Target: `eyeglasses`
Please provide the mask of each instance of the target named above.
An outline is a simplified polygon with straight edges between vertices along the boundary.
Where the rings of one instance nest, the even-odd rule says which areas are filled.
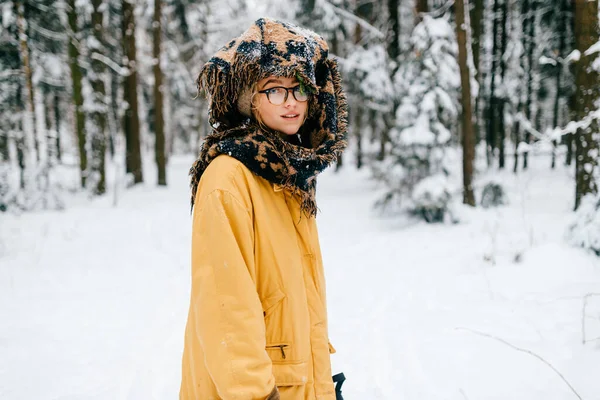
[[[280,105],[284,104],[287,100],[289,91],[292,91],[292,94],[295,100],[299,102],[305,102],[309,99],[309,94],[299,85],[291,88],[281,87],[275,87],[259,91],[257,92],[266,94],[267,98],[271,104],[276,105]]]

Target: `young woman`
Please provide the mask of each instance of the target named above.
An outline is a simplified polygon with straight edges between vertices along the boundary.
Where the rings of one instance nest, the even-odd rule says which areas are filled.
[[[341,154],[346,145],[346,103],[335,62],[327,58],[329,48],[320,36],[292,25],[268,19],[260,19],[242,35],[222,48],[203,68],[198,79],[199,91],[210,95],[210,120],[213,130],[204,143],[199,157],[190,170],[193,212],[191,301],[185,336],[180,399],[209,400],[336,400],[331,376],[330,355],[333,351],[328,335],[324,274],[315,218],[318,209],[315,200],[316,177]]]

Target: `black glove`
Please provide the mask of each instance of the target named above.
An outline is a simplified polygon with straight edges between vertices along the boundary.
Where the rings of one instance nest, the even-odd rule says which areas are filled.
[[[345,380],[346,379],[344,373],[340,373],[335,375],[332,377],[334,383],[336,384],[335,389],[336,396],[336,400],[343,400],[343,399],[341,391],[342,386]]]

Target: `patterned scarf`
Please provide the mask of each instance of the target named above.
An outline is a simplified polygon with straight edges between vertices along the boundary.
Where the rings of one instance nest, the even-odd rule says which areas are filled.
[[[271,182],[282,186],[300,197],[302,210],[310,216],[315,216],[317,212],[315,193],[317,175],[337,159],[346,146],[347,103],[342,88],[336,62],[328,58],[328,47],[324,40],[314,33],[289,24],[268,19],[258,19],[250,29],[224,47],[204,65],[197,80],[199,92],[207,92],[210,97],[209,117],[213,129],[204,142],[199,156],[190,170],[192,195],[191,202],[192,207],[200,178],[207,167],[218,155],[226,154],[237,159],[255,174]],[[279,133],[261,128],[256,121],[241,114],[237,106],[238,97],[251,84],[271,75],[298,78],[312,94],[308,116],[300,132],[301,144],[293,144],[284,140]]]

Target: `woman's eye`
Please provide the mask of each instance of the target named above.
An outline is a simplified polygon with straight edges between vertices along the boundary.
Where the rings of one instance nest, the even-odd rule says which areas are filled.
[[[279,92],[279,88],[272,88],[270,89],[266,89],[266,93],[269,94],[275,94]]]

